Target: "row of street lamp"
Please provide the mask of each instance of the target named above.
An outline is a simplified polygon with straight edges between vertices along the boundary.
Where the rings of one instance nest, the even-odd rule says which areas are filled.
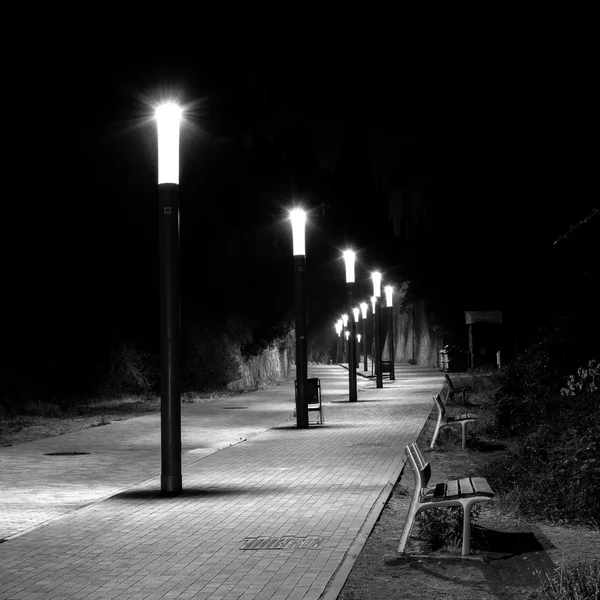
[[[158,137],[158,188],[159,210],[161,392],[161,493],[173,495],[182,492],[181,449],[180,339],[181,335],[179,254],[179,136],[183,110],[174,103],[167,103],[158,107],[155,113]],[[300,209],[293,209],[290,214],[293,234],[295,328],[296,332],[296,411],[298,428],[308,428],[307,379],[306,296],[306,264],[305,235],[306,213]],[[349,398],[351,402],[357,401],[356,366],[356,323],[359,319],[358,310],[354,305],[355,275],[354,271],[355,253],[348,249],[344,254],[346,265],[346,301],[349,326]],[[378,314],[381,285],[381,273],[372,273],[374,286],[373,309],[375,329],[375,354],[377,387],[382,387],[381,352]],[[366,343],[367,304],[362,302],[363,334]],[[367,370],[367,353],[365,348],[365,370]],[[391,289],[387,305],[391,307]],[[391,375],[393,380],[393,349]]]
[[[300,209],[295,209],[290,212],[293,238],[294,272],[294,294],[296,341],[296,415],[298,428],[305,428],[309,427],[306,391],[307,369],[306,311],[305,269],[306,265],[305,246],[305,235],[306,213]],[[360,340],[360,334],[357,334],[356,327],[361,311],[363,320],[364,354],[364,370],[367,371],[366,326],[368,303],[362,302],[359,307],[355,306],[354,294],[355,290],[355,252],[347,249],[343,254],[346,270],[346,311],[335,326],[338,337],[344,331],[347,342],[347,350],[349,381],[349,402],[357,402],[357,363],[356,342]],[[371,274],[373,285],[372,309],[373,315],[375,346],[375,371],[377,388],[383,388],[381,348],[381,309],[380,305],[381,287],[381,273],[376,271]],[[394,365],[392,303],[393,287],[389,284],[385,289],[390,333],[390,379],[395,380]]]

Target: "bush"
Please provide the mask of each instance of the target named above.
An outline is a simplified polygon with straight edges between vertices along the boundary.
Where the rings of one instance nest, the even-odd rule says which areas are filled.
[[[186,324],[182,336],[182,354],[181,375],[183,387],[183,391],[190,392],[219,390],[225,388],[227,384],[239,378],[240,374],[241,354],[240,349],[243,344],[247,345],[251,344],[251,336],[248,330],[238,320],[230,319],[222,324],[215,320],[205,319]]]
[[[129,343],[121,341],[116,348],[111,351],[108,373],[104,384],[101,389],[101,394],[116,397],[121,397],[125,395],[138,394],[146,396],[152,394],[159,380],[159,372],[158,361],[149,353]]]
[[[510,363],[499,374],[501,384],[494,397],[494,424],[496,432],[501,435],[515,436],[532,431],[540,421],[550,418],[555,413],[563,376],[567,372],[569,361],[565,358],[571,345],[557,332],[544,338]]]
[[[537,516],[556,522],[585,523],[600,523],[600,498],[597,492],[600,486],[600,393],[594,382],[594,370],[598,364],[591,362],[588,369],[579,369],[577,375],[570,377],[561,397],[554,402],[554,413],[541,421],[535,414],[530,417],[537,426],[520,440],[512,453],[489,464],[486,468],[486,475],[499,492],[505,492],[508,501],[517,512],[525,516]]]
[[[441,507],[434,510],[423,511],[419,516],[418,521],[419,531],[418,538],[425,541],[430,550],[437,550],[443,548],[451,550],[455,550],[462,544],[463,512],[461,507],[450,506],[452,507]],[[473,523],[479,517],[480,509],[479,505],[474,505],[471,511],[471,519]]]

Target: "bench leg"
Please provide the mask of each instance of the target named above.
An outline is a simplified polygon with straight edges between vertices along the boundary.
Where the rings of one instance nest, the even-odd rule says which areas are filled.
[[[435,428],[430,447],[433,450],[440,429],[441,421],[441,413],[439,413]]]
[[[461,422],[462,434],[462,448],[465,449],[466,447],[466,428],[467,422]]]
[[[475,502],[467,502],[463,504],[463,532],[462,555],[466,556],[470,554],[471,536],[471,509],[474,503]]]
[[[404,553],[407,542],[412,530],[417,512],[416,507],[412,501],[407,515],[397,550],[398,553]]]

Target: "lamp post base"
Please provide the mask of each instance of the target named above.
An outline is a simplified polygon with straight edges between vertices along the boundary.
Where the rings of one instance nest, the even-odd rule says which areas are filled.
[[[161,493],[164,495],[175,495],[181,493],[182,489],[182,476],[172,475],[161,475]]]

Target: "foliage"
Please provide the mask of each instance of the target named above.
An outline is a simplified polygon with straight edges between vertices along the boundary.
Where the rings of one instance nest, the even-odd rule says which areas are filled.
[[[539,422],[551,418],[556,411],[556,400],[559,394],[563,372],[569,365],[568,356],[570,345],[559,331],[545,337],[505,367],[501,373],[501,385],[495,395],[494,416],[496,433],[503,435],[514,436],[528,433],[534,429]]]
[[[113,397],[120,397],[130,394],[139,394],[147,397],[153,393],[159,379],[158,362],[151,354],[136,346],[122,340],[111,352],[107,377],[101,389],[102,395]]]
[[[598,385],[595,380],[600,379],[600,363],[594,360],[590,360],[587,369],[581,367],[577,370],[577,374],[570,375],[565,387],[561,388],[560,392],[562,397],[575,397],[587,393],[593,394],[598,391]]]
[[[241,355],[240,348],[243,344],[248,345],[252,340],[250,332],[240,320],[231,318],[224,322],[205,318],[186,324],[182,336],[182,348],[181,377],[184,391],[206,391],[224,388],[229,383],[238,378],[241,361]]]
[[[441,507],[434,510],[429,510],[421,512],[418,519],[419,533],[419,539],[424,540],[431,550],[437,550],[442,548],[454,550],[462,544],[463,512],[461,507],[450,506],[452,507]],[[479,505],[472,506],[471,515],[472,522],[476,521],[479,516],[480,510]]]
[[[550,600],[597,600],[600,596],[600,560],[589,563],[583,563],[572,565],[566,568],[559,566],[552,575],[537,573],[541,581],[541,585],[537,592],[529,596],[533,600],[541,597]]]
[[[555,522],[600,523],[600,498],[597,493],[600,485],[600,392],[593,381],[598,364],[591,360],[587,369],[578,369],[577,374],[570,376],[561,398],[554,401],[552,411],[537,415],[527,412],[532,420],[529,433],[523,433],[512,453],[489,464],[486,469],[486,475],[498,491],[506,493],[506,500],[516,511],[525,516],[538,516]],[[514,413],[515,418],[523,419],[522,414]]]

